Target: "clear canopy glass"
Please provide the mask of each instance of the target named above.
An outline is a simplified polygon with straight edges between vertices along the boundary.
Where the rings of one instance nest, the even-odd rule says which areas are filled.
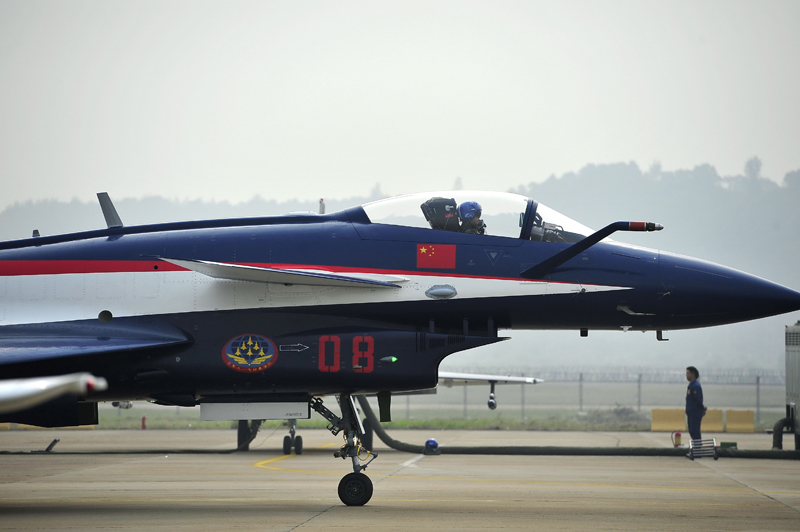
[[[531,234],[531,240],[550,242],[564,242],[571,243],[576,242],[595,232],[595,231],[548,207],[539,202],[535,213],[534,222]]]
[[[486,234],[516,238],[520,238],[521,222],[527,209],[528,198],[516,194],[492,192],[460,190],[456,191],[438,191],[400,196],[362,205],[371,222],[425,228],[432,228],[431,222],[427,219],[422,207],[425,202],[435,198],[452,200],[452,205],[457,207],[466,202],[476,202],[481,205],[483,219],[486,225]],[[458,221],[457,213],[453,212],[453,224]]]
[[[458,231],[460,225],[457,210],[463,202],[477,202],[481,207],[483,219],[486,225],[485,234],[514,238],[520,238],[525,224],[525,215],[530,198],[512,193],[456,190],[458,191],[438,191],[412,194],[385,199],[361,205],[372,223],[399,225],[412,227]],[[592,230],[554,210],[538,203],[534,218],[531,239],[549,242],[573,242],[591,234]],[[434,204],[443,218],[438,219],[424,206]]]

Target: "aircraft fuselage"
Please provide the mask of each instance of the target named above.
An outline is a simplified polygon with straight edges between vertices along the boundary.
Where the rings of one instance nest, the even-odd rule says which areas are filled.
[[[6,350],[2,374],[7,378],[88,370],[110,381],[105,397],[119,399],[153,398],[171,404],[189,404],[201,397],[250,394],[323,394],[412,390],[435,387],[437,366],[447,354],[497,341],[497,329],[663,330],[702,327],[757,318],[800,308],[799,293],[756,277],[704,261],[603,240],[538,279],[525,278],[521,273],[573,244],[454,232],[371,222],[361,207],[328,215],[304,215],[115,228],[78,234],[37,238],[0,244],[0,342]],[[315,272],[385,283],[381,286],[336,286],[287,282],[257,282],[211,277],[190,266],[191,261],[290,272]]]

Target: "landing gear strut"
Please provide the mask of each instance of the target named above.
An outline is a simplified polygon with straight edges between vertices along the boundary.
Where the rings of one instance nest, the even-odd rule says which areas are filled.
[[[302,436],[296,435],[296,425],[297,423],[295,419],[289,419],[288,421],[290,434],[285,436],[283,442],[283,453],[287,455],[292,453],[291,452],[292,447],[294,447],[296,455],[301,455],[303,448],[303,441]]]
[[[255,438],[259,430],[262,420],[253,420],[248,422],[248,420],[239,420],[237,427],[237,450],[242,451],[249,451],[249,445]]]
[[[340,394],[339,401],[342,412],[342,418],[338,417],[325,407],[321,399],[313,397],[310,407],[330,422],[327,428],[334,436],[343,431],[345,442],[341,448],[334,453],[334,457],[345,459],[350,458],[353,466],[353,472],[343,477],[339,484],[338,493],[341,501],[348,506],[362,506],[370,500],[373,492],[373,486],[371,480],[362,471],[378,456],[362,445],[361,438],[364,434],[364,429],[357,412],[353,398],[348,394]],[[362,466],[361,462],[365,462]]]

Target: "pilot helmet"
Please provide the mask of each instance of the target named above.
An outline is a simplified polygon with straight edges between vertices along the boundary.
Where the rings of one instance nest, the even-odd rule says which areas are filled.
[[[461,204],[459,208],[459,212],[460,218],[464,221],[471,221],[474,217],[481,218],[482,209],[480,204],[476,202],[472,201],[468,201]]]

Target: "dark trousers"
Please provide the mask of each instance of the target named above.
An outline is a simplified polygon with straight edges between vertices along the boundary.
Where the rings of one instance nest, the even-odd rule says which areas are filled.
[[[701,439],[701,421],[704,414],[703,412],[691,412],[687,413],[688,425],[690,436],[693,440],[697,440]]]

